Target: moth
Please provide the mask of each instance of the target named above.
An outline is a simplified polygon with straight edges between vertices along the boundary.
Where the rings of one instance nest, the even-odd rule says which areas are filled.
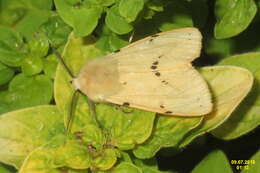
[[[99,58],[94,59],[87,62],[80,71],[79,75],[73,81],[73,86],[89,97],[90,101],[101,103],[111,103],[168,115],[185,116],[197,116],[204,115],[212,111],[211,95],[207,84],[200,74],[193,68],[191,62],[198,57],[199,57],[202,45],[201,41],[202,37],[200,31],[195,28],[183,28],[156,34],[135,42],[123,48],[118,51]]]

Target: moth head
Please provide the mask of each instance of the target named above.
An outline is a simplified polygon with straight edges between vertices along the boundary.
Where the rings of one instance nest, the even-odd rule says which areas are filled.
[[[70,82],[73,86],[75,90],[80,90],[80,84],[78,80],[76,79],[78,78],[73,78]]]

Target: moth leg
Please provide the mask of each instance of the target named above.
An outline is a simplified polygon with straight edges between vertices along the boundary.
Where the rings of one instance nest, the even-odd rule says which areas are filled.
[[[102,125],[100,123],[97,118],[96,109],[95,103],[86,96],[87,101],[89,108],[90,115],[94,118],[94,120],[98,126],[99,128],[104,129]]]
[[[71,132],[72,124],[74,117],[75,110],[76,108],[76,104],[78,100],[79,91],[77,90],[76,89],[73,93],[71,103],[70,102],[69,114],[66,125],[66,134],[69,134]]]

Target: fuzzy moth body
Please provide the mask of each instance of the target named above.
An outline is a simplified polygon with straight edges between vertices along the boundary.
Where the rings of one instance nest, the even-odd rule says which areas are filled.
[[[192,116],[197,116],[204,115],[212,111],[211,95],[209,90],[207,84],[198,72],[192,67],[191,62],[200,55],[202,37],[198,29],[194,28],[184,28],[161,33],[147,37],[131,44],[123,48],[118,52],[109,54],[103,57],[88,61],[81,70],[77,78],[72,81],[75,87],[84,93],[94,102],[111,103],[128,106],[167,115]]]

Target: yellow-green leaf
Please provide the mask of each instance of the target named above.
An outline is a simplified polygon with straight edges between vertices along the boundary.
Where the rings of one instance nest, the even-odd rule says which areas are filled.
[[[207,81],[209,85],[213,95],[213,102],[214,106],[212,112],[204,117],[202,124],[190,132],[182,142],[179,146],[185,146],[190,142],[196,137],[212,130],[219,126],[230,117],[231,114],[246,96],[250,90],[252,86],[253,82],[253,77],[250,71],[243,68],[232,66],[215,66],[211,67],[205,67],[200,69],[201,73]]]
[[[230,118],[223,124],[219,127],[211,132],[215,136],[219,138],[227,140],[236,138],[252,130],[257,127],[260,123],[260,118],[259,114],[260,110],[260,65],[259,67],[260,61],[260,53],[247,53],[233,56],[224,59],[218,64],[225,65],[234,65],[246,68],[252,72],[254,76],[254,83],[251,91],[245,99],[239,106],[232,114]]]
[[[0,147],[2,148],[0,151],[0,161],[14,166],[17,168],[19,168],[27,155],[36,148],[48,142],[56,135],[64,132],[64,127],[62,119],[62,116],[56,107],[57,106],[38,106],[36,107],[28,108],[15,111],[4,114],[0,116]]]

